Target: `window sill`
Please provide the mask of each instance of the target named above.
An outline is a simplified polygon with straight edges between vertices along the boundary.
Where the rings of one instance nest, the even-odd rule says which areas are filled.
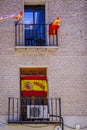
[[[58,49],[58,46],[15,46],[15,49],[38,49],[36,50],[40,49],[44,50],[42,49],[47,50],[54,50]]]

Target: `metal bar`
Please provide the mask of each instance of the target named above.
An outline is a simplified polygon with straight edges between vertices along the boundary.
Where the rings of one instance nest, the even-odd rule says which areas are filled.
[[[14,122],[14,98],[12,98],[12,118]]]
[[[46,115],[47,113],[47,118],[49,118],[49,108],[48,103],[48,99],[46,97],[46,102],[47,108],[47,112]]]
[[[59,115],[61,118],[61,99],[59,97]]]
[[[53,114],[53,99],[51,99],[51,108],[52,116]],[[52,117],[52,122],[53,120],[53,116]]]
[[[38,100],[37,103],[38,108],[39,108],[40,102],[40,100],[38,96],[37,99]],[[38,120],[39,118],[39,110],[38,112]]]
[[[48,108],[47,106],[48,110],[48,117],[49,119],[50,112],[49,101],[49,99],[47,99],[47,104]]]
[[[55,99],[56,111],[56,116],[57,114],[57,99]],[[57,115],[56,117],[56,122],[57,120]]]
[[[56,44],[58,47],[58,32],[57,30],[56,39]]]
[[[8,98],[8,123],[10,120],[10,98]]]
[[[17,99],[17,122],[18,120],[18,97]]]
[[[55,39],[54,41],[55,38],[53,34],[53,41],[52,46],[56,45],[55,44]]]
[[[61,116],[62,123],[61,121],[62,130],[64,130],[64,121],[62,117]]]
[[[18,24],[18,28],[19,40],[18,42],[20,46],[20,24]]]
[[[28,25],[27,23],[27,33],[26,31],[27,39],[27,45],[28,47],[31,43],[30,38],[29,40],[30,35],[30,31],[31,25]]]
[[[32,98],[30,96],[30,114],[31,112],[31,108],[32,102]],[[31,113],[30,115],[30,120],[31,118]]]
[[[15,46],[17,46],[17,28],[18,24],[17,26],[15,22]]]
[[[23,24],[21,24],[22,28],[22,47],[24,45],[23,41],[24,43],[24,37],[23,33],[24,29],[23,28],[24,28]]]
[[[51,46],[51,36],[49,34],[49,46]]]
[[[44,97],[42,97],[43,105],[43,122],[44,120],[44,99],[45,101]]]
[[[20,121],[22,121],[22,96],[20,99]]]

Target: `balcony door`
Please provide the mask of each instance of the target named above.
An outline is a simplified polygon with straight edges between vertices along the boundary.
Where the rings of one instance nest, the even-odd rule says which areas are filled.
[[[45,44],[45,6],[41,6],[43,5],[39,6],[25,6],[24,9],[24,16],[25,30],[25,45],[28,46],[44,46]]]
[[[46,109],[45,115],[47,114],[48,115],[48,106],[47,108],[48,104],[47,98],[48,90],[47,74],[47,68],[21,68],[20,71],[20,86],[21,84],[20,88],[21,104],[21,120],[33,120],[37,119],[40,120],[44,118],[47,118],[48,116],[43,116],[44,109]],[[33,107],[36,108],[36,107],[40,108],[41,106],[42,111],[41,109],[42,113],[42,116],[40,116],[38,115],[39,113],[36,115],[38,116],[34,115],[33,117],[29,115],[32,113],[30,109],[31,108]]]

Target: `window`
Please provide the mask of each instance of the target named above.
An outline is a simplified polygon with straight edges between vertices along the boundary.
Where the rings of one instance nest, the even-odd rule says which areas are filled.
[[[32,6],[25,5],[24,10],[24,14],[25,30],[25,43],[26,47],[27,45],[38,46],[44,46],[45,44],[45,7],[44,5]]]

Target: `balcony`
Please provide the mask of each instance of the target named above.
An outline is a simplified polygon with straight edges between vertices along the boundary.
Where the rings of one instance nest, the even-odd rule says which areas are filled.
[[[43,124],[56,124],[56,123],[62,126],[63,128],[63,118],[61,116],[61,101],[60,97],[58,100],[57,98],[51,99],[52,98],[46,99],[42,98],[38,98],[38,100],[30,98],[31,97],[21,97],[20,99],[18,98],[9,97],[8,100],[8,123],[16,123],[23,124],[21,123],[36,124],[34,123]]]
[[[15,47],[18,48],[47,48],[45,49],[50,48],[58,48],[58,32],[55,33],[57,34],[52,35],[49,35],[49,31],[50,25],[48,24],[28,24],[18,23],[20,24],[15,24]]]

